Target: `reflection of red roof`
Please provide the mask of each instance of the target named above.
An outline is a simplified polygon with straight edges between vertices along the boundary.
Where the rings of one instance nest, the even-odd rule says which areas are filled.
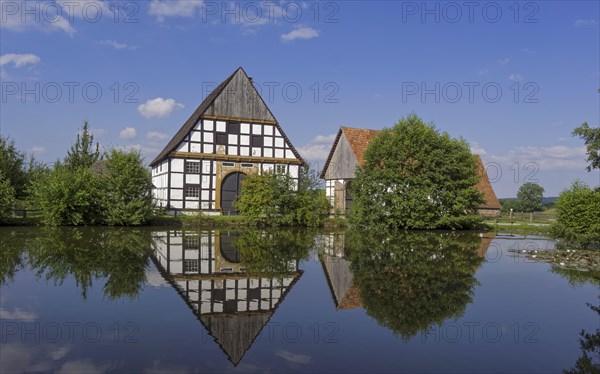
[[[334,142],[327,161],[323,169],[321,177],[324,178],[328,165],[333,155],[336,146],[342,133],[344,133],[349,142],[359,164],[362,166],[365,162],[364,157],[367,148],[371,141],[381,130],[364,129],[345,127],[342,126]],[[480,182],[475,186],[479,191],[483,193],[485,202],[478,208],[483,209],[501,209],[501,206],[492,187],[486,172],[482,161],[479,155],[477,155],[477,166],[478,172],[481,177]]]
[[[353,309],[362,307],[362,303],[359,289],[355,287],[351,287],[338,306],[338,309],[342,310]]]

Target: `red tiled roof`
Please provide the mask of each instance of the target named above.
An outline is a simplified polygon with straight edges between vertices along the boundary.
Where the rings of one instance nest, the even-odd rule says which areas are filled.
[[[362,166],[364,163],[364,155],[368,146],[372,140],[380,131],[378,130],[364,129],[345,127],[341,127],[341,130],[345,135],[350,144],[353,151],[357,158],[358,163]]]

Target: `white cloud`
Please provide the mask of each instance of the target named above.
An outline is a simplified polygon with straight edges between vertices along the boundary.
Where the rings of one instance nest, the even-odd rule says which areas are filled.
[[[575,22],[575,26],[592,26],[598,24],[598,23],[596,20],[592,19],[577,19]]]
[[[32,152],[35,153],[40,154],[45,152],[46,150],[46,148],[42,146],[33,146],[32,148]]]
[[[136,138],[137,135],[136,130],[135,128],[131,127],[127,127],[120,132],[119,137],[122,139],[132,140]]]
[[[478,70],[478,75],[487,75],[489,73],[489,69],[485,68],[482,68]]]
[[[98,42],[98,44],[103,45],[109,46],[114,48],[118,50],[125,49],[127,48],[133,50],[137,48],[135,47],[131,47],[124,43],[122,43],[112,40],[102,40]]]
[[[195,15],[197,11],[203,6],[203,0],[152,0],[149,6],[148,13],[153,16],[156,16],[158,21],[162,22],[167,17],[191,17]]]
[[[20,32],[35,29],[41,30],[46,32],[63,31],[72,37],[76,31],[68,20],[63,17],[63,7],[51,2],[18,2],[0,1],[0,3],[4,3],[0,7],[0,27],[8,30]],[[65,16],[69,13],[65,11]],[[24,5],[29,3],[33,5]]]
[[[152,142],[156,142],[164,140],[168,138],[169,136],[166,134],[158,132],[151,131],[146,134],[146,138],[150,141]]]
[[[71,348],[71,346],[67,345],[65,346],[56,348],[49,352],[49,356],[54,360],[59,360],[63,358],[70,352]]]
[[[288,33],[281,35],[281,39],[286,42],[292,41],[298,39],[310,39],[315,38],[319,36],[319,31],[314,29],[310,27],[301,26],[294,29]]]
[[[470,150],[472,154],[474,154],[482,156],[487,154],[487,152],[483,147],[478,144],[478,142],[472,141],[474,142],[470,142]]]
[[[503,65],[507,65],[510,61],[510,59],[508,58],[505,58],[498,60],[498,64]]]
[[[519,74],[517,74],[513,73],[509,75],[508,79],[512,81],[521,81],[523,80],[523,76]]]
[[[8,64],[12,64],[16,67],[19,68],[26,65],[35,65],[41,61],[40,57],[34,54],[18,54],[11,53],[5,54],[0,56],[0,67]]]
[[[65,362],[57,372],[57,373],[62,374],[81,373],[94,374],[98,374],[105,373],[109,369],[110,365],[107,364],[99,365],[94,364],[91,360],[83,360],[69,361]]]
[[[185,106],[183,104],[177,103],[174,99],[170,98],[166,99],[159,97],[145,102],[145,103],[138,106],[138,111],[143,117],[148,118],[161,118],[165,117],[169,115],[174,111],[182,108]]]
[[[170,285],[163,277],[159,272],[155,270],[156,271],[148,271],[146,274],[146,284],[147,284],[152,287],[158,288],[163,287],[170,287]]]
[[[325,161],[327,158],[334,140],[337,134],[331,134],[329,135],[318,135],[309,142],[303,146],[297,148],[298,151],[302,156],[304,158],[311,161]]]
[[[19,308],[17,308],[12,311],[0,308],[0,319],[12,320],[29,321],[33,321],[37,319],[38,315],[34,312],[27,311]]]
[[[522,165],[529,163],[533,163],[537,165],[540,170],[560,170],[583,171],[586,166],[586,146],[570,147],[563,145],[553,145],[555,146],[543,147],[530,146],[522,147],[515,147],[509,150],[506,154],[500,155],[488,155],[486,159],[500,163],[504,165],[512,165],[516,162]]]
[[[296,364],[308,364],[312,361],[310,356],[298,354],[295,354],[285,350],[280,350],[275,354],[278,356],[291,363]]]

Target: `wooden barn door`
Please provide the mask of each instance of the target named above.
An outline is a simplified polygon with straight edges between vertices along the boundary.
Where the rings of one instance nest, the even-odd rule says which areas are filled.
[[[234,172],[226,176],[222,182],[221,187],[221,192],[220,196],[221,202],[221,208],[224,215],[237,215],[238,213],[233,204],[237,198],[240,193],[241,189],[241,183],[245,178],[245,174],[238,172]]]

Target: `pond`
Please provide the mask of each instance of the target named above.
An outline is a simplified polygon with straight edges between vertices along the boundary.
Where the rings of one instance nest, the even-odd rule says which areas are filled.
[[[586,352],[580,344],[582,330],[594,335],[599,326],[598,299],[600,281],[592,274],[562,270],[542,262],[532,262],[514,249],[554,250],[554,241],[543,237],[471,232],[405,232],[386,237],[352,232],[323,233],[304,230],[219,230],[191,231],[169,228],[0,228],[0,318],[1,330],[0,373],[45,372],[77,373],[131,372],[519,372],[559,372],[573,368],[579,359],[589,357],[598,366],[598,354]]]

